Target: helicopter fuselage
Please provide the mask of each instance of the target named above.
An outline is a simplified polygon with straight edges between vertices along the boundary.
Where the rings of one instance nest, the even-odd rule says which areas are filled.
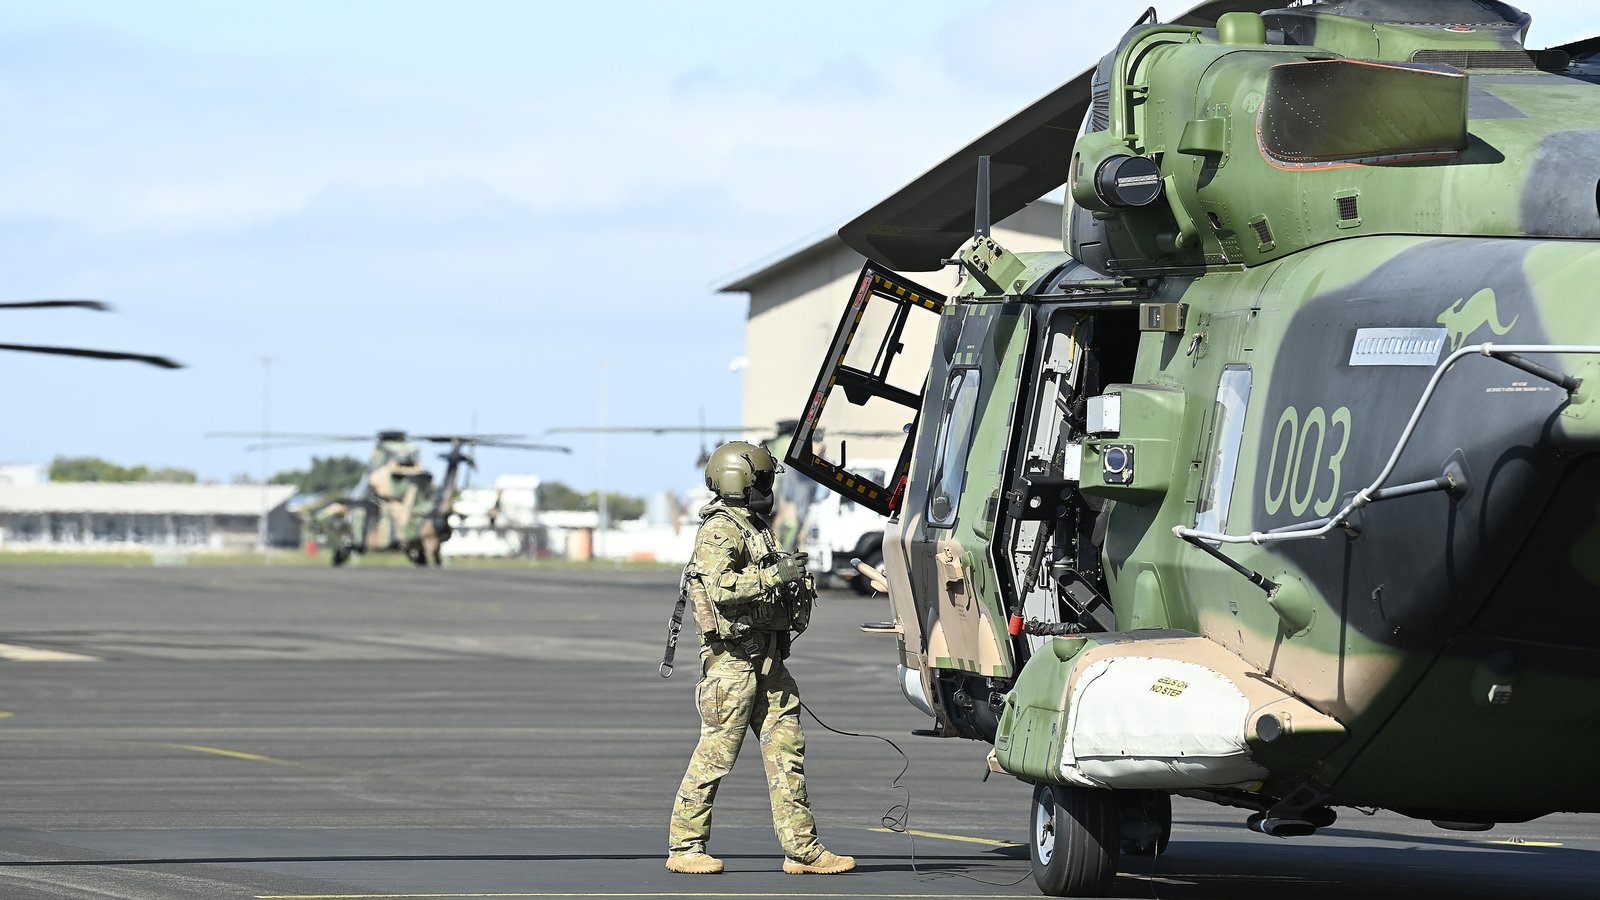
[[[1385,483],[1416,484],[1451,474],[1453,486],[1366,505],[1343,526],[1317,539],[1223,546],[1219,551],[1280,586],[1276,597],[1172,531],[1176,526],[1247,535],[1329,518],[1385,469],[1440,362],[1466,345],[1600,344],[1600,326],[1577,302],[1600,267],[1600,245],[1589,242],[1377,237],[1339,242],[1236,274],[1162,279],[1128,299],[1110,291],[1058,296],[1094,274],[1062,257],[1029,258],[1037,293],[958,299],[943,314],[949,359],[936,355],[902,513],[890,527],[886,558],[911,693],[934,710],[944,733],[994,740],[1001,708],[989,701],[1014,683],[1024,661],[1055,638],[1008,634],[1011,616],[1059,621],[1057,598],[1077,578],[1106,590],[1114,632],[1169,628],[1213,642],[1342,727],[1344,736],[1311,764],[1288,767],[1329,787],[1329,801],[1451,815],[1600,809],[1600,791],[1570,777],[1588,755],[1579,737],[1600,718],[1600,609],[1591,601],[1600,583],[1600,433],[1590,398],[1483,355],[1464,359],[1441,377]],[[1026,493],[1029,484],[1076,482],[1089,499],[1045,534],[1007,512]],[[1139,308],[1184,304],[1189,327],[1182,332],[1137,331]],[[1123,419],[1112,433],[1073,410],[1094,394],[1119,396]],[[1593,385],[1600,357],[1556,354],[1543,361]],[[1518,754],[1537,754],[1552,777],[1495,777]],[[1132,464],[1108,478],[1107,447],[1131,450]],[[1069,410],[1067,428],[1040,434],[1056,409]],[[1080,443],[1077,472],[1064,471],[1072,442]],[[961,381],[976,382],[963,422]]]

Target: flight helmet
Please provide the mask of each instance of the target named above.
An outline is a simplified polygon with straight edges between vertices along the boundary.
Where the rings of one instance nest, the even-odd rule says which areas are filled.
[[[742,441],[732,441],[722,445],[712,452],[705,468],[705,484],[719,499],[737,505],[744,506],[758,513],[770,513],[774,500],[774,478],[782,469],[770,452],[763,447]]]

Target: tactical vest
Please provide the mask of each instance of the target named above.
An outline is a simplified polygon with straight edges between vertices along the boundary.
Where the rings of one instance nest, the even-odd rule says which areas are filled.
[[[764,596],[749,601],[719,605],[712,601],[702,581],[703,576],[692,565],[686,570],[689,599],[694,612],[697,629],[703,635],[726,641],[737,639],[753,631],[799,633],[807,627],[815,594],[812,580],[809,574],[803,583],[785,588],[770,589]],[[718,515],[727,518],[740,532],[749,566],[758,567],[763,560],[777,551],[768,532],[754,528],[740,516],[728,510],[719,509],[711,513],[702,524],[702,529]]]

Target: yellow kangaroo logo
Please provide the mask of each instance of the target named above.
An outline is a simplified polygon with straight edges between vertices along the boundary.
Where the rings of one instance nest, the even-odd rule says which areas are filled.
[[[1457,301],[1438,317],[1437,321],[1448,329],[1451,339],[1451,352],[1458,350],[1473,333],[1486,325],[1498,336],[1506,335],[1516,323],[1520,316],[1514,317],[1510,323],[1502,325],[1499,320],[1495,292],[1486,287],[1471,296]]]

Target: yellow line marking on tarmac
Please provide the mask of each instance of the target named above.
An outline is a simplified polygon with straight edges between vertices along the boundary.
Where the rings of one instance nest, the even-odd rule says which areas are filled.
[[[0,711],[0,719],[5,719],[13,717],[15,715],[12,712]]]
[[[298,764],[267,756],[221,748],[197,745],[173,744],[161,744],[160,746],[200,753],[283,766],[293,766]]]
[[[711,897],[792,898],[811,897],[834,898],[888,898],[892,900],[921,900],[925,898],[958,898],[962,900],[976,900],[980,898],[1009,898],[1013,900],[1037,900],[1037,895],[951,894],[822,893],[802,892],[585,892],[562,891],[558,892],[451,893],[318,894],[310,895],[256,895],[256,900],[439,900],[443,898],[542,898],[561,897],[584,898],[688,898]]]
[[[977,837],[918,830],[911,830],[899,831],[879,826],[869,826],[860,829],[881,833],[898,834],[907,834],[917,837],[971,843],[996,847],[1017,847],[1025,845],[1016,842],[1002,841]]]
[[[1560,847],[1565,845],[1561,842],[1532,841],[1514,838],[1510,839],[1487,841],[1486,843],[1498,845],[1525,847]]]
[[[21,662],[78,662],[101,661],[98,657],[70,652],[19,645],[0,643],[0,659]]]

